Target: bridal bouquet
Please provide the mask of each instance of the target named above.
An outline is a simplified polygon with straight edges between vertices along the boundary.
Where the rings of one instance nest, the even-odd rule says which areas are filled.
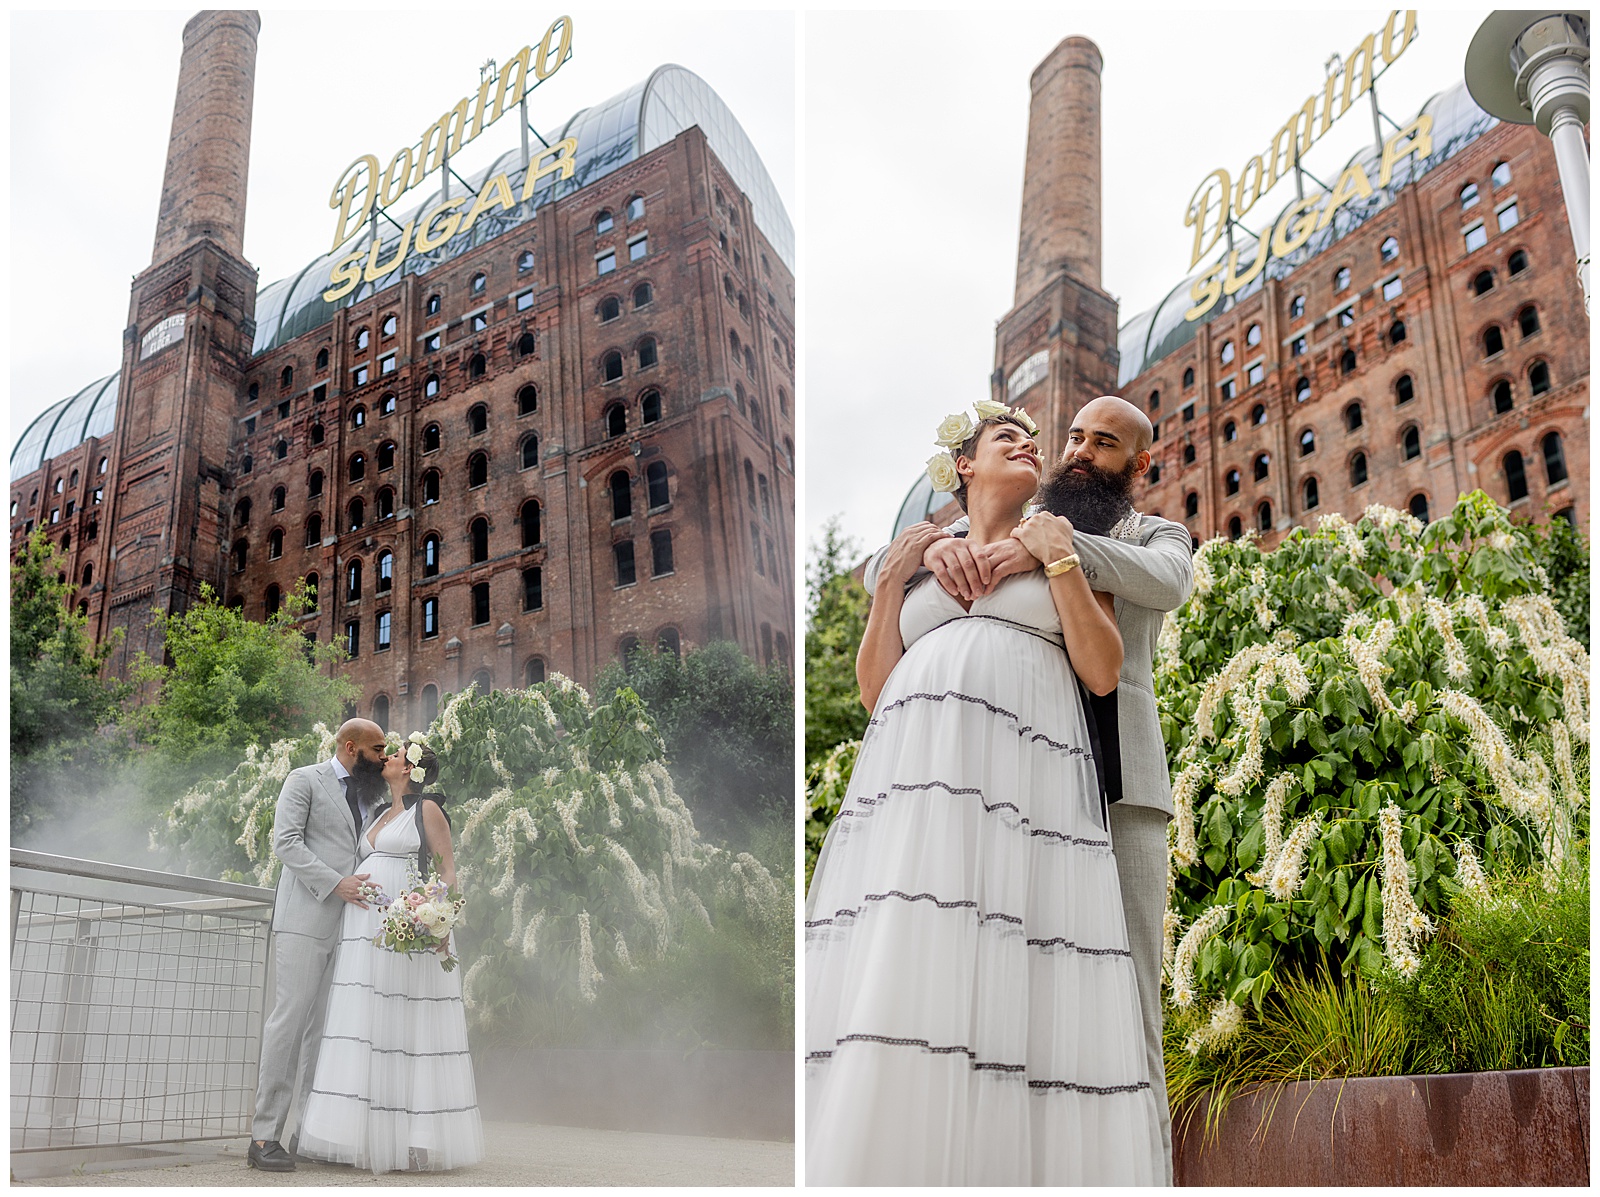
[[[406,954],[443,950],[451,932],[461,917],[465,902],[464,897],[450,888],[433,872],[428,879],[389,902],[381,893],[376,896],[382,911],[382,920],[374,942],[377,947]],[[452,971],[459,962],[445,951],[441,964],[445,971]]]

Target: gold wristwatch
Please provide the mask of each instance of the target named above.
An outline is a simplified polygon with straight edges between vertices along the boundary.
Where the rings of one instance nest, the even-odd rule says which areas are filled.
[[[1062,575],[1079,566],[1080,560],[1078,554],[1072,553],[1046,565],[1044,569],[1046,576],[1052,578]]]

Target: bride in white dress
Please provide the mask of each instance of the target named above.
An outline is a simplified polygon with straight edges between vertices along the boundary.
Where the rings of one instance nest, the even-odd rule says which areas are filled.
[[[1018,522],[1039,481],[1040,461],[1028,428],[1008,414],[983,420],[954,456],[975,544],[1015,537],[1053,570],[1010,577],[966,608],[930,578],[904,592],[937,528],[922,524],[897,538],[882,568],[858,663],[863,701],[874,710],[842,810],[824,845],[808,897],[806,929],[806,1184],[1158,1184],[1161,1178],[1159,1117],[1147,1074],[1136,983],[1122,913],[1117,873],[1074,672],[1097,694],[1114,689],[1123,652],[1109,595],[1094,595],[1071,561],[1071,524],[1047,513]]]
[[[375,1174],[396,1171],[442,1171],[474,1164],[485,1156],[461,993],[461,968],[446,973],[435,953],[403,955],[373,945],[382,918],[378,907],[346,906],[311,1096],[301,1121],[298,1151],[307,1157],[369,1169]],[[456,880],[449,827],[439,803],[414,792],[404,751],[389,756],[383,775],[393,801],[366,830],[361,844],[368,879],[391,899],[413,887],[418,877],[418,854],[425,836],[431,862],[426,866],[453,887]],[[437,778],[438,759],[424,745],[418,767],[424,770],[424,786]]]

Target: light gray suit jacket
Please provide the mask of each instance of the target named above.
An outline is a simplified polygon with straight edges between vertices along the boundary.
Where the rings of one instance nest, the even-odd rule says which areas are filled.
[[[338,933],[344,902],[333,893],[338,881],[354,872],[358,854],[358,832],[331,760],[293,770],[286,779],[276,805],[273,837],[274,849],[284,867],[278,880],[272,929],[325,938]]]
[[[1184,603],[1192,587],[1192,555],[1190,535],[1185,527],[1157,516],[1143,516],[1134,539],[1124,540],[1085,534],[1074,537],[1074,546],[1091,588],[1113,594],[1117,622],[1125,647],[1118,688],[1118,727],[1124,805],[1148,807],[1173,815],[1169,771],[1153,689],[1152,672],[1156,646],[1166,612]],[[869,593],[873,591],[887,545],[869,561],[864,580]],[[965,532],[968,522],[963,518],[947,530]]]

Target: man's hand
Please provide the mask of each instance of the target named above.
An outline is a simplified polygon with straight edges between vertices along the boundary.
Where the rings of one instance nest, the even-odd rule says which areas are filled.
[[[890,544],[879,570],[877,589],[881,593],[891,586],[902,587],[908,582],[922,564],[926,547],[937,539],[951,539],[950,535],[937,525],[926,520],[910,527]]]
[[[335,886],[334,893],[346,902],[364,909],[369,909],[368,903],[364,900],[360,890],[361,885],[369,878],[370,874],[363,873],[344,877]]]
[[[1023,521],[1011,534],[1039,563],[1047,564],[1073,553],[1073,524],[1065,517],[1045,512],[1040,512]]]
[[[985,545],[974,545],[969,538],[949,537],[932,542],[924,553],[924,563],[948,594],[967,602],[988,593],[1004,578],[1038,568],[1039,563],[1017,540],[1009,539]]]

